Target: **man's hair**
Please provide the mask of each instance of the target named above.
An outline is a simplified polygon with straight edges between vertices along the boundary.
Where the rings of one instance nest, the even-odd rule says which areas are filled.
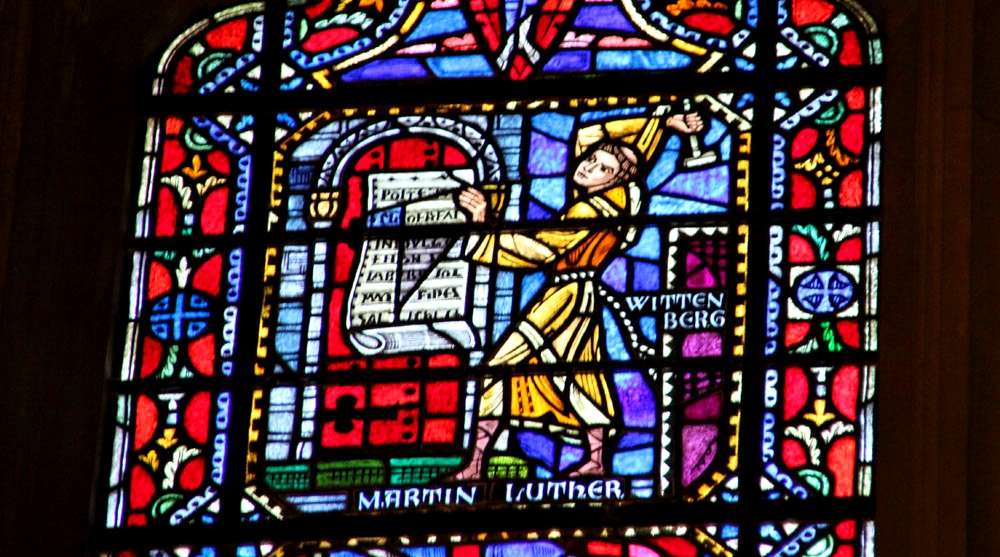
[[[615,176],[618,178],[627,181],[635,177],[639,171],[639,160],[635,150],[631,147],[620,143],[608,141],[603,141],[596,144],[593,149],[594,151],[599,150],[604,151],[615,157],[619,164],[619,169]]]

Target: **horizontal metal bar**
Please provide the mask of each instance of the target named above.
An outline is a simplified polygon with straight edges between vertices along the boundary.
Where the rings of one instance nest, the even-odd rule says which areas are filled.
[[[860,68],[821,68],[780,71],[731,72],[698,74],[644,73],[627,73],[589,77],[564,77],[523,81],[498,81],[478,79],[351,84],[327,90],[267,92],[148,97],[140,99],[139,112],[148,116],[219,113],[224,112],[249,113],[272,113],[355,108],[434,106],[453,104],[505,103],[514,100],[548,100],[552,99],[617,97],[704,92],[759,90],[763,88],[778,91],[805,88],[840,88],[858,85],[878,85],[884,82],[885,74],[883,67],[864,67]]]
[[[354,516],[339,514],[301,517],[285,521],[265,521],[220,527],[212,525],[125,527],[117,530],[93,529],[91,535],[91,547],[95,550],[142,550],[183,546],[222,546],[265,541],[276,543],[325,540],[335,542],[364,537],[394,537],[435,534],[443,536],[467,534],[471,535],[498,530],[511,533],[585,529],[677,525],[726,524],[752,526],[786,521],[813,522],[874,519],[875,501],[871,499],[837,499],[829,498],[806,501],[749,501],[731,504],[703,502],[691,503],[646,503],[608,504],[598,507],[574,508],[511,508],[491,510],[382,513],[377,516]],[[504,525],[498,529],[491,525]]]

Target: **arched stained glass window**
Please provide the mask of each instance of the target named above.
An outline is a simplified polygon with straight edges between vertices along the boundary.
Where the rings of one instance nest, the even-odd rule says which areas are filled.
[[[173,41],[156,67],[137,167],[114,376],[108,381],[109,435],[101,476],[96,545],[110,555],[335,555],[339,557],[668,557],[751,556],[870,557],[873,553],[872,461],[877,328],[881,50],[874,23],[851,0],[290,0],[238,5],[202,20]]]

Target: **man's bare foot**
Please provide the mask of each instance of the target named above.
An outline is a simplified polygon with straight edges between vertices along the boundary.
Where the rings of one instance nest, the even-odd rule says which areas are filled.
[[[604,474],[604,467],[602,463],[594,460],[590,460],[577,470],[569,474],[572,476],[579,476],[602,475]]]
[[[444,477],[445,481],[459,481],[476,480],[480,478],[482,466],[481,460],[479,461],[472,461],[464,468],[458,471]]]

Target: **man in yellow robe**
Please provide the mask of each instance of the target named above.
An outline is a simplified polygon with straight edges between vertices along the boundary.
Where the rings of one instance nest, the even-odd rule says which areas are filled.
[[[487,367],[527,365],[566,366],[567,370],[532,374],[513,374],[508,377],[486,376],[480,402],[476,442],[468,465],[452,476],[455,480],[481,477],[484,452],[493,444],[502,419],[521,424],[531,422],[585,432],[590,457],[574,474],[603,474],[603,447],[605,432],[619,412],[607,372],[587,369],[587,364],[607,359],[602,334],[603,319],[597,284],[605,265],[626,248],[629,227],[618,219],[637,215],[643,203],[643,191],[636,182],[639,162],[638,152],[627,144],[606,140],[595,143],[579,161],[572,176],[574,198],[555,220],[560,225],[528,233],[506,232],[487,234],[471,242],[470,258],[477,262],[510,269],[544,270],[549,273],[546,284],[525,313],[516,319],[487,362]],[[484,193],[472,187],[461,191],[459,201],[476,223],[486,221],[488,204]],[[688,133],[702,129],[699,116],[674,116],[667,125]]]

